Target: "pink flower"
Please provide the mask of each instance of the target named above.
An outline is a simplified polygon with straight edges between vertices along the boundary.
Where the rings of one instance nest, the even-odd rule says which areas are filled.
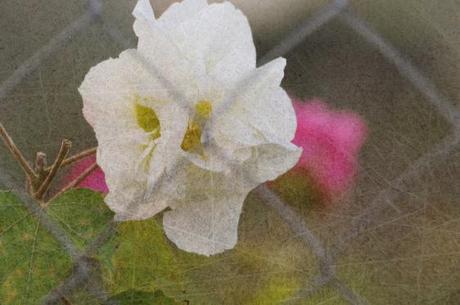
[[[293,143],[303,148],[303,152],[296,168],[305,170],[321,193],[328,199],[340,196],[352,186],[357,172],[358,164],[358,154],[367,136],[367,126],[363,119],[355,113],[330,109],[324,102],[316,99],[305,102],[297,100],[292,100],[296,112],[298,125]]]
[[[105,181],[105,176],[103,171],[98,167],[89,174],[89,175],[78,184],[77,187],[82,188],[88,189],[106,194],[109,191]],[[63,180],[64,186],[66,185],[79,176],[87,169],[96,162],[96,155],[91,155],[75,163],[71,168],[68,173]]]

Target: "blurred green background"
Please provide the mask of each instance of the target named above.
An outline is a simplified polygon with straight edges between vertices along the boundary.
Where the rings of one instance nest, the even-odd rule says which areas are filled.
[[[391,188],[397,193],[392,203],[376,216],[375,226],[350,243],[337,262],[337,271],[341,279],[372,304],[457,304],[460,297],[460,186],[460,152],[457,146],[442,158],[420,166],[418,178],[404,180],[402,184],[394,185],[392,181],[403,173],[411,164],[452,132],[452,128],[411,84],[371,45],[340,21],[334,19],[308,37],[286,56],[288,63],[283,87],[293,96],[307,99],[318,97],[341,109],[353,110],[363,116],[369,125],[370,135],[361,155],[361,170],[355,190],[331,207],[312,207],[301,194],[284,194],[289,203],[303,215],[314,232],[320,236],[326,245],[334,244],[337,236],[348,232],[353,217],[362,213],[380,190]],[[108,57],[115,57],[125,48],[106,33],[103,23],[97,21],[72,37],[0,102],[0,119],[28,158],[32,159],[36,151],[43,151],[54,157],[63,136],[73,140],[75,151],[96,145],[93,132],[83,118],[81,112],[82,102],[77,89],[89,68]],[[460,94],[460,2],[455,0],[377,0],[359,1],[350,1],[353,10],[413,62],[457,107]],[[0,2],[0,83],[6,80],[26,60],[85,11],[86,1],[20,0]],[[265,53],[301,22],[328,1],[314,0],[291,0],[287,1],[237,1],[249,16],[259,56]],[[135,46],[131,12],[136,0],[104,1],[102,17],[106,25],[114,27]],[[298,304],[342,304],[343,299],[334,292],[323,292]],[[0,145],[0,171],[19,177],[21,173],[4,148]],[[241,227],[249,226],[247,215],[264,218],[264,212],[258,211],[254,204],[247,203],[244,210]],[[306,287],[316,271],[307,251],[304,268]],[[285,232],[278,237],[286,242],[300,243],[299,237]],[[166,1],[152,2],[155,8],[164,9]]]

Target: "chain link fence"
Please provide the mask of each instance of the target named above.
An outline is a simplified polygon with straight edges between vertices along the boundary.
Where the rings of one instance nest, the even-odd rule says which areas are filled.
[[[304,42],[307,38],[332,21],[337,22],[348,28],[374,48],[415,88],[427,103],[451,126],[450,134],[441,139],[438,144],[410,162],[409,166],[388,183],[388,187],[383,187],[363,209],[360,214],[349,221],[349,230],[337,236],[333,241],[320,238],[305,219],[266,186],[257,187],[256,192],[268,207],[276,211],[287,224],[295,235],[302,239],[316,257],[320,273],[309,286],[299,291],[294,298],[286,299],[286,304],[294,302],[298,299],[306,299],[322,289],[333,289],[350,304],[373,304],[373,299],[368,300],[354,289],[336,272],[337,262],[350,243],[367,232],[381,225],[380,216],[395,208],[400,213],[399,208],[392,204],[401,195],[404,184],[426,174],[426,165],[432,162],[441,161],[458,148],[460,136],[460,113],[449,98],[443,95],[429,79],[398,50],[354,12],[347,0],[336,0],[328,3],[307,19],[291,32],[278,44],[261,57],[257,64],[261,65],[279,56],[284,56]],[[54,304],[62,302],[62,296],[70,296],[76,291],[83,288],[102,304],[109,304],[108,295],[100,280],[101,276],[97,261],[92,257],[109,240],[116,231],[116,224],[112,222],[108,223],[102,233],[90,243],[85,250],[81,251],[58,223],[53,220],[23,190],[23,181],[5,171],[0,173],[0,184],[15,192],[33,216],[38,219],[40,224],[49,231],[73,260],[73,268],[70,276],[52,290],[43,300],[42,304]],[[98,0],[92,0],[87,3],[87,10],[23,62],[0,86],[0,100],[4,100],[19,85],[45,64],[57,53],[61,52],[80,33],[96,25],[104,31],[114,44],[126,49],[132,46],[133,42],[125,37],[113,21],[107,20],[103,15],[104,8]]]

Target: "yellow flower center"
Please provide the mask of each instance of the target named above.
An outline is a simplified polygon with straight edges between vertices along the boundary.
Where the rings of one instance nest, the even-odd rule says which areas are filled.
[[[181,148],[185,151],[192,151],[199,147],[201,144],[201,138],[202,130],[200,125],[196,122],[192,120],[188,122],[188,126],[182,142],[181,144]]]
[[[160,123],[158,117],[153,109],[142,105],[136,102],[135,107],[135,113],[137,122],[140,127],[145,131],[151,134],[152,138],[155,139],[160,137]]]
[[[189,121],[184,137],[181,144],[181,148],[185,151],[192,153],[196,153],[205,158],[204,151],[204,147],[201,141],[202,131],[206,122],[210,118],[212,111],[212,102],[205,100],[201,100],[195,104],[195,114]],[[160,137],[160,122],[155,112],[152,108],[145,106],[141,102],[141,97],[137,96],[135,98],[135,105],[134,110],[137,123],[144,131],[150,133],[152,140],[154,140]],[[148,154],[145,158],[147,162],[150,157]]]
[[[199,101],[195,106],[196,113],[201,117],[205,119],[209,119],[212,112],[212,106],[211,102],[204,100],[203,101]]]
[[[182,142],[181,147],[184,151],[196,153],[204,157],[204,148],[201,142],[202,131],[206,122],[206,120],[210,118],[212,111],[212,104],[208,101],[204,100],[198,102],[195,106],[195,116],[189,120],[187,129]]]

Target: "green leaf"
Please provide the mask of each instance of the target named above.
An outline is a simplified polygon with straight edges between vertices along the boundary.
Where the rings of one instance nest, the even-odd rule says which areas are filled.
[[[161,290],[156,290],[154,293],[150,292],[135,290],[130,290],[124,291],[110,298],[109,301],[114,301],[119,305],[176,305],[180,304],[173,299],[166,296]]]
[[[61,282],[68,274],[71,267],[71,261],[67,254],[46,230],[41,226],[40,221],[28,212],[20,201],[11,192],[0,191],[0,299],[2,305],[9,305],[38,304],[41,298]]]
[[[58,222],[67,232],[75,243],[82,249],[99,234],[101,233],[113,217],[113,213],[104,202],[102,194],[86,189],[74,189],[65,193],[50,204],[47,211],[50,216]]]
[[[153,291],[163,286],[170,287],[170,291],[180,291],[180,284],[183,278],[179,272],[178,262],[175,257],[174,251],[167,241],[162,230],[154,218],[146,221],[130,221],[121,223],[118,228],[117,238],[111,243],[104,248],[102,252],[105,257],[100,258],[106,263],[105,274],[112,292],[117,293],[132,289],[139,289]]]

